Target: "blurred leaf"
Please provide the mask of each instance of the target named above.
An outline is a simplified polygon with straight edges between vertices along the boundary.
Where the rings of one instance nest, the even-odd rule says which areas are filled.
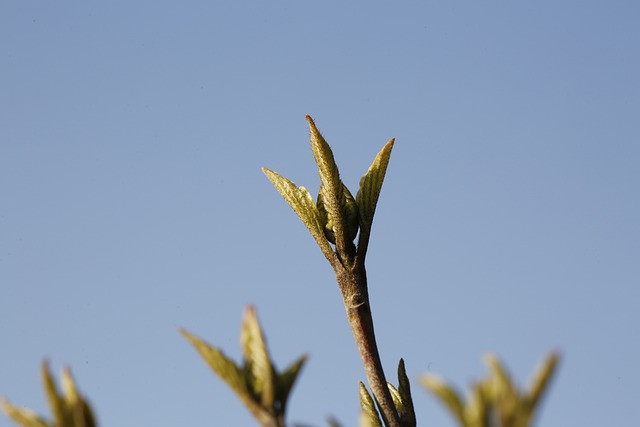
[[[307,360],[307,356],[303,354],[297,361],[292,364],[284,371],[278,375],[278,385],[277,383],[278,391],[278,398],[284,405],[287,401],[288,397],[295,382],[302,368]]]
[[[559,353],[551,353],[548,357],[534,377],[528,394],[528,398],[533,410],[537,405],[546,391],[551,380],[556,370],[559,360]]]
[[[65,402],[60,395],[57,389],[54,381],[49,369],[49,365],[46,360],[42,365],[42,369],[41,373],[47,398],[50,407],[56,424],[60,426],[71,426],[71,421],[67,414]]]
[[[72,421],[72,425],[78,427],[88,427],[96,425],[94,416],[90,407],[81,397],[76,387],[70,370],[65,368],[62,373],[62,387],[65,397],[65,402],[69,412],[68,416]]]
[[[24,427],[94,427],[97,425],[89,404],[81,397],[76,387],[69,369],[63,369],[62,378],[63,393],[59,393],[49,369],[49,365],[46,360],[42,365],[42,377],[46,394],[55,420],[51,424],[30,410],[14,407],[5,400],[0,399],[0,405],[8,417],[18,424]]]
[[[491,410],[490,404],[487,401],[484,390],[481,384],[476,384],[472,389],[470,398],[464,408],[464,417],[467,427],[490,427],[489,418]]]
[[[382,425],[374,402],[371,396],[362,382],[359,382],[359,387],[360,401],[362,412],[361,411],[360,423],[361,427],[382,427]]]
[[[261,416],[261,411],[260,406],[254,399],[254,397],[249,389],[243,370],[237,367],[235,363],[224,355],[222,351],[213,347],[182,329],[181,333],[196,349],[201,356],[209,366],[238,396],[254,416]]]
[[[531,423],[542,398],[548,389],[550,382],[553,377],[558,365],[559,359],[559,353],[551,353],[543,363],[534,377],[528,392],[523,397],[526,409],[526,422]]]
[[[267,349],[266,343],[255,313],[255,309],[250,305],[245,312],[241,334],[241,341],[243,349],[245,364],[245,368],[249,373],[249,383],[252,389],[253,395],[259,399],[263,408],[272,408],[276,397],[276,384],[275,373]]]
[[[440,379],[432,375],[423,375],[421,379],[421,383],[434,394],[439,397],[442,402],[448,407],[451,413],[461,426],[465,426],[465,419],[463,402],[456,390],[449,386]]]
[[[503,365],[495,355],[489,354],[485,357],[485,361],[489,368],[489,375],[485,380],[474,385],[469,399],[465,404],[454,390],[436,378],[426,376],[422,378],[422,383],[437,394],[464,427],[487,427],[491,426],[510,427],[528,427],[532,425],[534,411],[538,404],[541,395],[547,387],[548,383],[554,372],[558,361],[558,355],[554,353],[549,356],[536,375],[528,392],[520,392],[518,388]]]
[[[0,405],[7,416],[16,423],[23,427],[50,427],[48,423],[31,410],[16,407],[12,405],[4,399],[0,399]]]

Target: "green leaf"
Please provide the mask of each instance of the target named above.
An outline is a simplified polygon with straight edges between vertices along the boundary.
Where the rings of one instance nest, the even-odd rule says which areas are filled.
[[[241,333],[241,341],[244,355],[245,367],[250,376],[249,380],[254,396],[259,398],[263,408],[272,408],[276,397],[276,378],[273,366],[268,353],[267,346],[253,307],[249,306],[245,312]]]
[[[53,378],[50,372],[48,363],[46,360],[42,365],[42,377],[46,394],[56,425],[63,426],[69,426],[71,422],[68,415],[66,402],[62,398],[57,389]]]
[[[398,373],[399,387],[398,389],[400,397],[403,403],[404,410],[399,412],[401,422],[404,427],[415,427],[417,423],[411,393],[409,380],[406,373],[404,361],[401,357],[398,367]]]
[[[359,382],[359,389],[361,409],[362,409],[360,421],[361,427],[382,427],[382,425],[374,402],[371,396],[362,382]]]
[[[50,427],[48,423],[31,410],[16,407],[12,405],[4,399],[0,399],[0,406],[6,415],[8,417],[16,423],[23,427]]]
[[[286,405],[287,400],[293,386],[302,368],[306,362],[308,358],[306,355],[302,355],[297,361],[293,363],[284,371],[278,374],[278,385],[277,383],[278,391],[278,398],[283,405]]]
[[[525,414],[527,423],[530,423],[541,400],[548,388],[550,382],[557,368],[560,356],[556,353],[551,353],[543,363],[534,377],[528,392],[523,398],[526,413]]]
[[[490,420],[489,418],[492,407],[491,402],[489,402],[482,384],[477,384],[472,388],[470,397],[464,408],[464,418],[466,421],[465,426],[470,427],[490,427]]]
[[[260,406],[254,399],[254,397],[248,387],[248,383],[245,377],[244,371],[237,367],[235,363],[224,355],[222,351],[209,345],[196,337],[185,330],[180,330],[181,334],[194,346],[200,355],[211,369],[234,391],[253,415],[257,417],[261,416],[261,410]]]
[[[325,255],[331,261],[335,256],[331,247],[327,241],[324,231],[324,224],[315,202],[306,188],[302,186],[298,187],[291,181],[283,177],[277,173],[263,167],[263,172],[281,195],[287,202],[302,221],[318,244]]]
[[[379,197],[386,172],[389,160],[394,143],[394,139],[391,139],[381,150],[376,157],[367,172],[363,176],[360,181],[360,187],[356,197],[356,202],[358,206],[360,218],[360,229],[369,231],[371,228],[376,207]]]
[[[541,368],[535,375],[528,394],[528,398],[531,404],[532,409],[536,407],[538,403],[547,389],[548,385],[552,378],[557,368],[560,356],[556,353],[552,353],[543,364]]]
[[[305,116],[309,124],[311,135],[311,144],[314,157],[318,167],[321,183],[321,188],[323,189],[329,213],[338,218],[342,216],[340,215],[344,201],[342,195],[343,189],[338,170],[331,148],[318,130],[312,118],[309,115]]]
[[[389,390],[397,412],[401,413],[405,412],[404,404],[401,397],[399,392],[391,383],[387,383],[387,386]]]
[[[320,190],[322,203],[327,213],[327,218],[332,222],[331,230],[335,235],[335,244],[339,252],[343,253],[347,253],[349,246],[357,232],[357,223],[352,224],[353,218],[349,222],[349,217],[346,206],[347,202],[347,198],[344,191],[345,187],[340,179],[339,172],[331,148],[318,130],[312,118],[307,115],[306,118],[309,124],[311,136],[311,144],[314,157],[318,167],[321,183]],[[357,216],[357,207],[353,206],[350,210],[356,209],[355,211]],[[349,238],[353,233],[353,238]],[[355,229],[355,233],[351,232]]]
[[[428,389],[438,397],[449,409],[451,413],[461,426],[465,426],[465,418],[463,401],[456,390],[449,386],[436,376],[430,375],[424,375],[421,379],[422,385]]]
[[[62,386],[65,397],[64,399],[69,413],[68,416],[74,427],[94,427],[96,424],[94,415],[89,405],[80,395],[77,389],[70,370],[68,369],[63,369],[62,376]]]
[[[351,193],[346,186],[342,183],[343,193],[345,201],[344,207],[345,215],[345,220],[344,224],[345,236],[346,241],[353,242],[356,236],[359,227],[358,210],[355,200]],[[322,221],[325,225],[324,228],[325,236],[331,243],[336,244],[336,236],[335,225],[332,216],[328,213],[325,201],[325,192],[321,187],[317,200],[317,205]]]

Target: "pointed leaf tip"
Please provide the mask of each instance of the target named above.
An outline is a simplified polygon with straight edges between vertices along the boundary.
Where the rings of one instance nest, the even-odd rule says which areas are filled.
[[[360,181],[360,187],[356,196],[356,200],[360,214],[361,227],[368,230],[370,229],[386,172],[395,139],[391,139],[381,150],[376,157],[368,170],[363,176]]]
[[[241,340],[244,356],[245,366],[248,370],[249,379],[254,395],[259,398],[263,407],[268,408],[272,407],[276,396],[276,387],[275,372],[267,348],[266,341],[258,320],[254,306],[248,306],[245,312],[241,332]]]
[[[361,427],[383,427],[381,422],[374,402],[371,396],[363,383],[359,381],[359,389],[361,409]]]

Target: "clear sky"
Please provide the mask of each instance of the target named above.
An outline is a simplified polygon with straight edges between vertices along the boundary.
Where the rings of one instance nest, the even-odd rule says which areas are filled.
[[[562,365],[540,415],[539,426],[639,426],[640,286],[640,3],[632,1],[335,2],[265,1],[63,1],[3,0],[0,7],[0,396],[48,414],[39,378],[40,360],[50,358],[55,373],[68,364],[105,427],[246,426],[254,424],[236,397],[208,369],[177,331],[182,326],[239,359],[239,325],[244,306],[255,303],[277,365],[282,368],[304,353],[311,355],[291,399],[288,420],[322,426],[330,413],[349,426],[357,425],[358,404],[357,381],[365,379],[330,267],[305,228],[260,171],[264,165],[316,193],[319,181],[309,146],[305,114],[310,114],[333,148],[345,182],[355,193],[359,179],[388,138],[397,137],[373,228],[368,263],[370,292],[383,361],[391,377],[401,356],[412,380],[426,372],[436,373],[462,387],[485,376],[482,354],[495,350],[523,386],[539,361],[554,348],[563,352]],[[420,426],[454,426],[447,412],[414,381],[413,392]]]

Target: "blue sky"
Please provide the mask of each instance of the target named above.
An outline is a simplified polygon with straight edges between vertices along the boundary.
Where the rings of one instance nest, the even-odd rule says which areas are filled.
[[[523,386],[537,364],[551,349],[563,352],[562,366],[538,420],[542,426],[638,425],[640,296],[640,121],[640,5],[635,1],[439,2],[157,2],[5,1],[0,5],[0,292],[0,395],[41,412],[48,412],[39,381],[39,363],[47,356],[55,371],[68,364],[104,426],[253,425],[252,420],[233,394],[213,375],[177,331],[182,326],[238,359],[241,313],[248,303],[256,305],[276,363],[282,368],[303,353],[311,355],[291,399],[288,420],[321,426],[330,413],[347,425],[357,425],[357,381],[365,379],[331,269],[301,223],[259,170],[263,165],[316,192],[318,185],[304,115],[309,113],[332,146],[344,180],[353,191],[379,149],[393,136],[397,139],[376,215],[368,258],[369,284],[382,359],[391,377],[401,356],[412,379],[426,372],[436,373],[462,387],[486,374],[481,359],[486,350],[497,352]],[[437,402],[414,382],[413,391],[420,425],[454,426],[453,420]]]

